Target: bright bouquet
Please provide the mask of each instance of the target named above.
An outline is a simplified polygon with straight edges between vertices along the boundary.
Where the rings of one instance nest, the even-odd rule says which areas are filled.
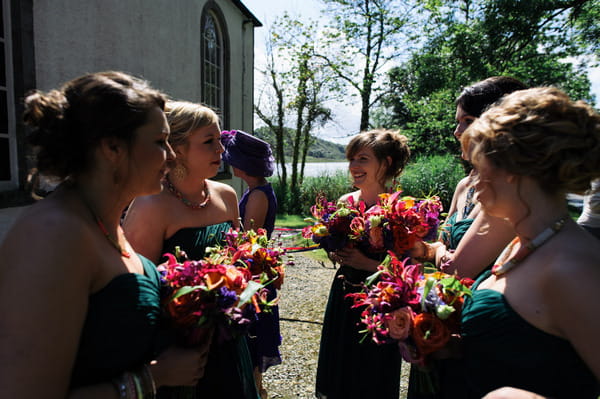
[[[391,253],[379,267],[379,271],[366,280],[363,291],[346,295],[354,300],[354,308],[364,307],[361,317],[361,322],[365,327],[361,332],[365,334],[363,339],[370,338],[377,344],[397,342],[403,358],[408,362],[424,365],[428,355],[444,347],[452,335],[459,333],[459,323],[464,297],[471,294],[470,287],[473,282],[471,279],[462,279],[440,272],[422,273],[419,265],[408,265],[407,260],[401,261]]]
[[[176,330],[181,334],[182,341],[187,345],[198,345],[213,329],[218,328],[220,339],[227,339],[245,332],[250,319],[243,315],[243,308],[262,286],[253,281],[248,271],[228,264],[218,263],[208,258],[200,260],[187,260],[185,254],[176,247],[176,254],[165,254],[168,260],[157,267],[162,279],[164,292],[164,308]]]
[[[396,192],[380,194],[376,205],[368,209],[362,200],[356,205],[351,196],[347,203],[340,202],[336,204],[330,202],[322,195],[317,196],[316,204],[310,209],[314,219],[306,219],[314,224],[303,229],[303,237],[311,239],[328,252],[340,249],[349,244],[354,245],[366,252],[373,253],[384,253],[390,250],[401,257],[414,246],[417,241],[431,240],[436,236],[439,223],[439,217],[442,207],[439,197],[435,197],[419,200],[409,196],[401,196],[401,190]]]
[[[256,312],[269,311],[270,306],[277,305],[278,299],[267,299],[268,293],[266,287],[270,285],[276,289],[280,289],[283,283],[285,274],[285,266],[283,258],[286,254],[285,249],[273,246],[268,237],[265,229],[260,228],[255,231],[251,229],[243,232],[231,229],[225,234],[225,246],[221,248],[212,248],[208,251],[211,253],[210,258],[233,265],[244,270],[251,279],[262,287],[251,299]],[[287,262],[292,262],[290,257]]]

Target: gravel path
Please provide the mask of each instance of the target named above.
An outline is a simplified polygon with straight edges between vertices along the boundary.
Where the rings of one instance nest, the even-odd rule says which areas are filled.
[[[322,319],[331,283],[336,270],[331,263],[323,264],[310,258],[304,253],[295,253],[295,264],[287,267],[285,281],[281,291],[280,307],[281,329],[283,340],[281,351],[284,362],[280,365],[272,367],[264,374],[264,384],[269,394],[269,398],[281,398],[285,399],[298,398],[314,398],[314,385],[322,324]],[[405,398],[407,375],[410,367],[404,362],[402,368],[403,373],[400,398]]]

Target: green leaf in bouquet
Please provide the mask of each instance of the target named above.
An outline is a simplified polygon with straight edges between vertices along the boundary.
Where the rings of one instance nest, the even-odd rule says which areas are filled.
[[[365,284],[368,286],[372,285],[384,271],[380,270],[371,275],[365,280]]]
[[[240,296],[239,306],[241,307],[243,305],[249,302],[254,294],[263,287],[263,285],[257,282],[253,281],[249,281],[247,286]]]
[[[171,302],[172,301],[182,296],[190,293],[197,290],[205,290],[207,289],[203,286],[186,286],[177,290],[176,294],[171,298]]]

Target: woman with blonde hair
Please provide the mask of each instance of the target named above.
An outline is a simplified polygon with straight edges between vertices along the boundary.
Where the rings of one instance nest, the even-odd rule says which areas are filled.
[[[231,227],[236,228],[240,227],[237,195],[231,186],[209,179],[217,174],[224,149],[221,143],[221,133],[218,117],[214,111],[203,105],[180,101],[173,101],[166,104],[166,113],[171,132],[169,141],[176,154],[171,169],[164,179],[164,190],[159,194],[137,198],[128,210],[124,223],[125,232],[133,247],[138,251],[158,263],[164,253],[175,253],[175,247],[180,247],[190,259],[203,259],[207,248],[223,243],[224,235]],[[223,341],[216,333],[212,340],[204,377],[197,383],[196,394],[200,397],[258,398],[254,381],[252,366],[245,338],[241,337]],[[159,391],[159,398],[177,398],[181,394],[175,389]]]

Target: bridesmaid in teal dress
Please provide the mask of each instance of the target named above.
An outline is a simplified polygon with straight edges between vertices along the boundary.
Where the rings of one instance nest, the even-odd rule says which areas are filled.
[[[81,76],[48,93],[36,92],[26,97],[24,121],[31,127],[30,141],[36,148],[37,168],[41,174],[61,182],[54,192],[25,210],[7,234],[0,250],[0,398],[153,398],[157,387],[172,385],[193,385],[202,374],[206,350],[170,348],[163,351],[156,345],[160,319],[159,277],[153,263],[136,254],[125,238],[119,223],[123,210],[135,196],[159,193],[168,162],[176,156],[167,141],[169,130],[163,110],[165,97],[145,82],[120,72],[103,72]]]
[[[537,88],[513,93],[482,115],[462,136],[462,146],[478,173],[479,179],[475,186],[483,213],[506,219],[513,227],[516,236],[497,259],[493,267],[476,281],[472,297],[466,300],[462,316],[462,339],[469,387],[477,397],[496,398],[537,398],[542,397],[596,399],[600,393],[600,347],[597,340],[600,335],[600,314],[597,304],[597,288],[600,284],[600,255],[596,239],[576,224],[568,213],[566,193],[581,193],[589,189],[591,180],[600,177],[600,115],[583,101],[574,102],[563,92],[555,88]]]
[[[231,186],[208,179],[217,174],[223,151],[218,117],[214,111],[199,104],[172,101],[167,104],[166,112],[171,132],[169,140],[177,156],[164,181],[164,190],[159,194],[137,198],[129,208],[124,223],[124,228],[128,238],[135,249],[155,262],[160,262],[164,253],[169,252],[174,253],[177,245],[192,259],[204,258],[206,248],[223,243],[224,233],[232,227],[239,228],[239,216],[236,193]],[[158,398],[171,399],[189,397],[208,398],[217,397],[257,399],[258,395],[253,376],[252,365],[245,338],[225,339],[223,334],[216,330],[211,341],[209,355],[204,376],[191,393],[189,389],[174,388],[159,390]]]
[[[360,327],[361,309],[352,308],[353,303],[352,299],[346,298],[347,294],[360,291],[365,280],[376,271],[385,254],[368,254],[356,248],[345,247],[328,255],[341,265],[332,283],[324,316],[316,379],[316,397],[326,399],[357,399],[368,398],[397,399],[399,395],[401,364],[401,357],[397,345],[393,344],[378,345],[368,340],[361,341]],[[346,147],[346,156],[349,162],[348,168],[353,184],[358,190],[343,195],[338,201],[348,202],[351,198],[356,204],[363,200],[368,208],[376,204],[380,194],[390,192],[386,186],[391,180],[399,175],[408,161],[410,153],[406,137],[394,131],[379,129],[361,133],[353,138]]]
[[[512,227],[501,219],[484,214],[475,196],[474,184],[476,180],[475,172],[471,170],[469,174],[458,183],[449,209],[447,218],[440,233],[439,242],[432,244],[425,243],[420,252],[416,251],[412,255],[420,261],[432,263],[446,272],[451,273],[457,272],[459,276],[474,278],[488,268],[514,234]],[[503,76],[495,76],[476,83],[464,89],[456,100],[456,117],[457,125],[453,134],[459,140],[466,129],[491,105],[507,94],[517,90],[527,89],[523,83],[511,77]],[[408,395],[408,399],[421,399],[468,398],[465,386],[464,366],[459,358],[432,358],[428,364],[429,378],[433,379],[434,392],[423,390],[423,373],[415,366],[411,366]],[[462,159],[466,158],[463,152]]]

